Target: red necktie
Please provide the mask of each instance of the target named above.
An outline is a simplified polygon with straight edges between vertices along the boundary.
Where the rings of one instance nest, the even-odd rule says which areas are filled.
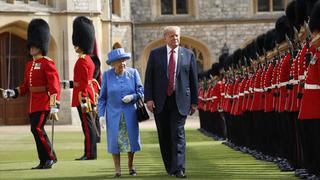
[[[174,87],[173,88],[174,84],[174,80],[175,68],[174,51],[173,48],[170,52],[171,53],[170,56],[168,68],[168,81],[167,94],[168,96],[172,95],[172,94]]]

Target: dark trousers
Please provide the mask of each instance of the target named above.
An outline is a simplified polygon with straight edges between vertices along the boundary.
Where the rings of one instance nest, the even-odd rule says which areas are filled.
[[[98,116],[96,116],[95,121],[95,125],[97,130],[96,135],[96,142],[99,143],[101,142],[101,130],[100,121]]]
[[[186,117],[181,115],[178,110],[174,94],[168,97],[167,97],[164,108],[161,112],[155,115],[155,120],[157,128],[158,136],[162,157],[167,173],[171,174],[181,170],[181,171],[185,171],[185,150],[186,146],[185,137],[185,132],[184,128]]]
[[[31,131],[34,137],[36,144],[38,155],[39,158],[42,163],[46,161],[47,160],[56,160],[56,156],[54,151],[51,148],[51,144],[49,139],[44,128],[44,126],[46,123],[49,112],[47,111],[39,111],[41,112],[36,112],[29,114],[30,119],[31,123]]]
[[[303,162],[303,167],[307,169],[308,169],[309,172],[314,174],[318,176],[320,175],[320,140],[319,142],[320,136],[320,119],[305,119],[307,120],[302,120],[300,121],[301,129],[301,137],[302,143],[301,141],[302,146]]]
[[[92,115],[89,113],[82,112],[81,108],[79,105],[77,108],[80,118],[83,132],[85,137],[84,142],[84,147],[85,145],[84,152],[84,156],[86,156],[88,158],[96,158],[97,156],[96,137],[96,133],[94,127],[95,120],[92,119]]]

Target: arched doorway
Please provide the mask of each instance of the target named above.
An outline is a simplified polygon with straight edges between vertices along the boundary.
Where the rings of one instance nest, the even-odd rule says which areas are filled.
[[[198,40],[194,38],[187,36],[181,36],[180,39],[180,45],[189,49],[193,51],[194,52],[197,63],[198,73],[208,69],[211,67],[211,62],[213,62],[211,58],[211,56],[209,50],[205,44]],[[159,39],[152,42],[147,45],[143,50],[140,57],[140,63],[141,61],[140,67],[142,74],[142,80],[144,80],[144,75],[149,55],[151,50],[155,48],[165,44],[165,42],[163,39]]]
[[[18,86],[22,81],[23,83],[25,64],[26,64],[28,51],[27,50],[26,40],[13,34],[9,32],[4,32],[0,34],[0,88],[14,88]],[[0,125],[15,125],[28,124],[29,122],[27,113],[28,103],[27,97],[20,97],[13,100],[6,100],[0,99]]]

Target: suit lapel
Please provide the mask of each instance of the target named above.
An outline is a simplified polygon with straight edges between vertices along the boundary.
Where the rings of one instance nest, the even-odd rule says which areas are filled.
[[[167,70],[167,49],[165,45],[161,51],[160,56],[161,69],[165,72],[163,73],[167,76],[165,77],[168,77]]]
[[[184,58],[183,59],[184,53],[183,55],[183,50],[180,46],[179,48],[178,53],[178,59],[177,68],[176,77],[178,77],[178,75],[179,75],[182,64],[182,62]]]

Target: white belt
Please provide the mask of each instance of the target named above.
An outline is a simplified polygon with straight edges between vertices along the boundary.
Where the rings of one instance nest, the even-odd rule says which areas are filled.
[[[228,98],[232,98],[232,96],[228,94],[224,97]]]
[[[267,86],[269,87],[265,87],[265,89],[272,89],[274,87],[271,86]]]
[[[254,88],[254,92],[263,92],[265,91],[261,88]]]
[[[209,98],[207,98],[208,101],[213,100],[219,98],[217,96],[213,96]]]
[[[289,81],[289,83],[295,85],[299,84],[299,80],[295,80],[293,79]]]
[[[304,89],[309,89],[313,90],[320,89],[320,85],[314,84],[305,84],[304,87]]]
[[[239,96],[244,96],[244,93],[239,93]]]
[[[244,91],[244,94],[249,94],[249,91]]]
[[[239,95],[234,95],[234,98],[239,98]]]
[[[305,75],[299,75],[298,78],[300,80],[304,80],[305,79]]]
[[[204,100],[202,97],[198,96],[198,99],[203,100]]]
[[[249,87],[249,91],[251,91],[252,93],[253,88]]]
[[[225,93],[221,93],[222,96],[225,96]]]
[[[280,88],[281,87],[286,86],[288,84],[288,80],[287,82],[282,82],[278,84]]]

